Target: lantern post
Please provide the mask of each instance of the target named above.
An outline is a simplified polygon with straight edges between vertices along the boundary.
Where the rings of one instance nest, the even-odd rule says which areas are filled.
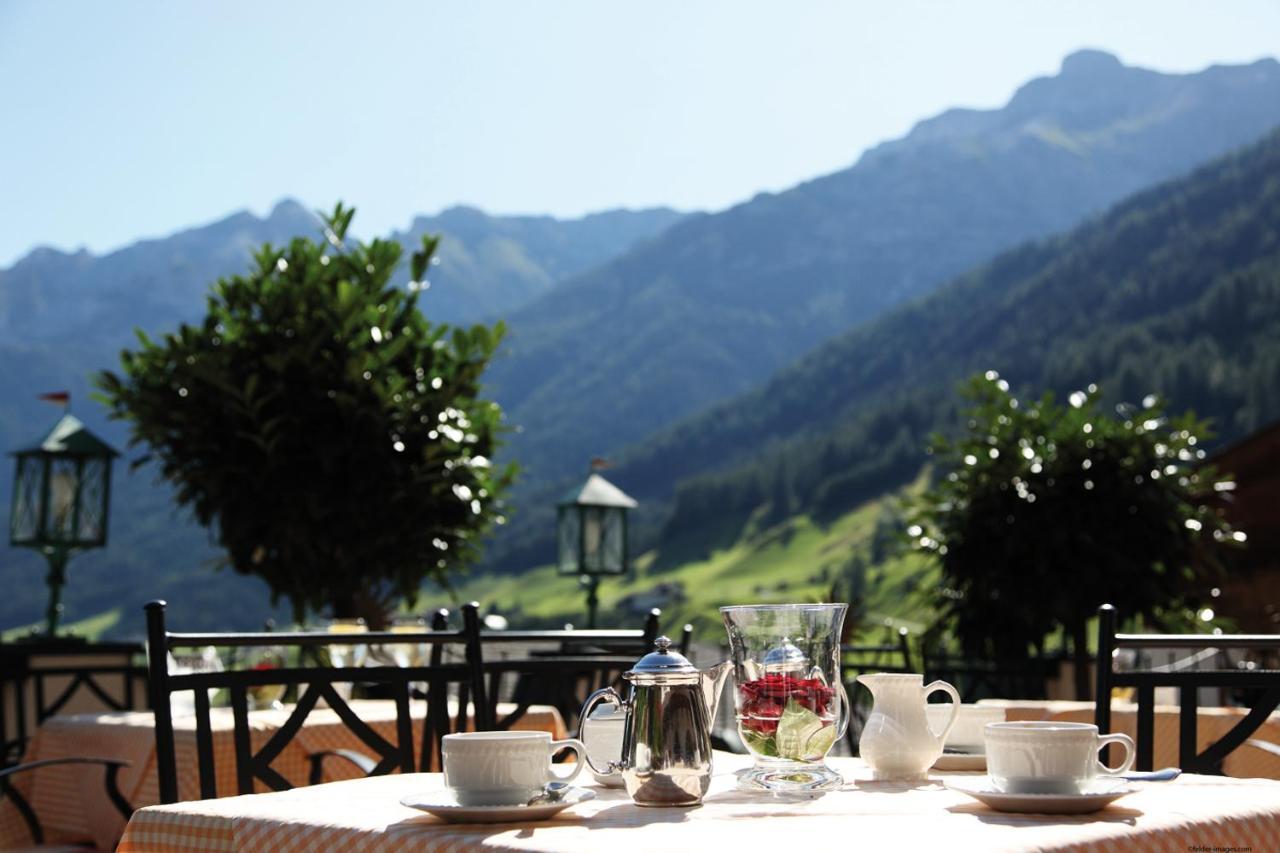
[[[628,538],[627,528],[629,511],[639,506],[635,500],[597,473],[598,463],[593,463],[592,471],[586,481],[568,492],[558,504],[558,573],[562,575],[577,575],[587,597],[587,628],[595,628],[598,603],[598,588],[602,577],[609,575],[625,575],[629,569]]]
[[[46,559],[49,599],[46,611],[46,634],[52,638],[56,633],[62,610],[61,597],[70,558],[81,551],[106,546],[110,504],[111,463],[119,454],[85,427],[79,419],[67,411],[40,441],[12,452],[16,462],[9,528],[11,545],[40,551]],[[65,404],[65,395],[46,395],[60,397]]]

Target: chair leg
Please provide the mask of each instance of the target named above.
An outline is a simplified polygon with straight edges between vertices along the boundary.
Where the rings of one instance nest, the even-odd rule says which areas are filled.
[[[120,791],[118,784],[118,772],[123,765],[119,764],[106,765],[105,771],[106,775],[106,789],[109,798],[118,811],[127,821],[132,817],[134,810],[132,806]]]
[[[26,825],[31,836],[33,843],[38,846],[44,844],[44,836],[42,828],[33,810],[26,800],[11,783],[7,777],[0,777],[0,795],[7,797],[14,806]]]

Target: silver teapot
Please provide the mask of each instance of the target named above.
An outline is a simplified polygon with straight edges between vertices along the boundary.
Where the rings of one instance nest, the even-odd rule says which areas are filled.
[[[725,679],[732,669],[729,660],[703,672],[697,669],[680,653],[671,649],[671,641],[664,636],[655,640],[655,651],[644,656],[623,676],[631,685],[630,694],[625,703],[613,687],[595,691],[585,702],[580,716],[583,737],[592,711],[599,703],[609,703],[625,711],[621,757],[599,768],[587,753],[586,759],[593,772],[603,775],[619,772],[630,796],[640,806],[694,806],[700,804],[710,785],[712,769],[712,729],[717,705]]]

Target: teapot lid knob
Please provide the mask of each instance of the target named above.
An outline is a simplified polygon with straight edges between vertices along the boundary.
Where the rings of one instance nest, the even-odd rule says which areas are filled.
[[[672,647],[672,641],[663,635],[654,641],[655,650],[641,658],[626,675],[634,680],[634,676],[664,678],[673,677],[682,682],[691,677],[699,676],[699,670],[685,657]]]

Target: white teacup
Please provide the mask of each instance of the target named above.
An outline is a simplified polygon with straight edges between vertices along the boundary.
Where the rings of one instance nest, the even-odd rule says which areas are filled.
[[[522,804],[543,790],[548,781],[570,782],[581,772],[586,752],[584,745],[577,739],[555,740],[546,732],[496,731],[444,735],[442,751],[445,784],[455,796],[459,804],[469,806]],[[566,747],[573,749],[577,759],[569,773],[563,776],[553,772],[551,759],[555,752]]]
[[[985,747],[985,726],[989,723],[998,723],[1006,721],[1006,713],[1003,708],[969,703],[960,705],[955,723],[945,741],[944,747],[971,754],[981,754]],[[931,730],[936,733],[943,730],[951,714],[951,704],[930,704],[925,708]]]
[[[1113,777],[1127,772],[1133,764],[1135,749],[1132,739],[1123,733],[1100,736],[1095,724],[1043,721],[988,723],[985,728],[986,755],[988,774],[997,789],[1006,793],[1076,795],[1087,789],[1097,776]],[[1124,745],[1125,758],[1118,767],[1107,767],[1098,760],[1098,750],[1111,742]]]

